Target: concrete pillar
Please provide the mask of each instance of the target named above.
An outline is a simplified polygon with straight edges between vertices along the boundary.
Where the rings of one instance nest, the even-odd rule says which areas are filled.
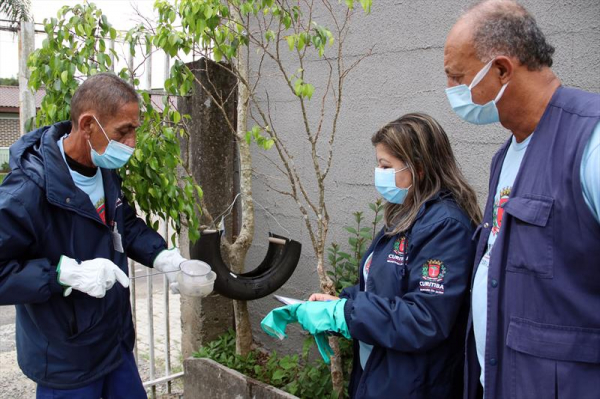
[[[220,109],[216,106],[208,93],[201,88],[203,86],[212,92],[217,98],[228,99],[225,108],[234,127],[235,125],[236,105],[235,78],[221,66],[211,61],[201,59],[188,65],[202,84],[195,83],[193,95],[178,100],[178,109],[182,114],[186,113],[191,115],[191,119],[188,123],[190,138],[182,141],[182,156],[189,166],[197,182],[202,186],[205,202],[211,215],[215,217],[227,209],[235,197],[236,187],[235,141]],[[201,299],[182,297],[181,311],[182,323],[182,351],[184,358],[188,357],[203,344],[212,340],[234,326],[232,301],[216,294]],[[231,215],[224,219],[226,234],[230,239],[236,227]],[[195,249],[194,244],[189,244],[190,256],[194,257]],[[205,219],[201,224],[209,224]]]
[[[27,64],[27,60],[29,56],[35,49],[35,31],[33,22],[21,21],[20,25],[19,40],[19,72],[18,76],[19,84],[19,100],[20,134],[21,136],[27,133],[26,124],[28,120],[35,117],[36,113],[36,109],[34,96],[28,86],[28,81],[30,74]]]

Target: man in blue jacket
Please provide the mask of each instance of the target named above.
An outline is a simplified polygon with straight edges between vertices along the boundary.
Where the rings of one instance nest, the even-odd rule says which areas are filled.
[[[482,224],[474,235],[478,240],[472,289],[472,309],[468,324],[465,392],[465,398],[516,398],[598,398],[597,383],[600,379],[600,313],[594,310],[600,307],[600,281],[598,277],[600,250],[600,95],[564,87],[551,69],[554,48],[549,45],[534,18],[516,2],[491,0],[478,4],[461,17],[449,33],[445,46],[444,65],[448,80],[447,96],[454,111],[463,119],[474,124],[500,123],[513,134],[492,159],[489,193]]]
[[[99,74],[87,79],[76,91],[71,102],[71,121],[40,128],[24,136],[11,147],[10,172],[0,187],[0,305],[14,304],[16,308],[16,333],[18,362],[23,372],[38,384],[37,398],[146,398],[132,353],[135,337],[129,300],[128,257],[166,273],[171,282],[183,259],[177,250],[166,250],[166,242],[137,216],[121,192],[121,180],[114,170],[126,164],[135,149],[136,129],[140,124],[138,97],[133,87],[113,74]]]

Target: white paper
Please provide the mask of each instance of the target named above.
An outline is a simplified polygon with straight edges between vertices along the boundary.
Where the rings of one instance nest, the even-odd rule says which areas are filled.
[[[274,295],[274,298],[279,301],[286,305],[290,305],[295,304],[306,302],[306,301],[298,299],[292,298],[276,295]]]

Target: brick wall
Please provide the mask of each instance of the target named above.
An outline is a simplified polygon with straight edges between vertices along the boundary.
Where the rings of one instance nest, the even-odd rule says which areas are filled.
[[[0,147],[8,147],[14,143],[19,137],[19,121],[18,116],[14,117],[8,117],[0,116]]]

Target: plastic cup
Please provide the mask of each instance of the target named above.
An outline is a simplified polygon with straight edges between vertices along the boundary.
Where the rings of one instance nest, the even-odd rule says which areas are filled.
[[[213,290],[216,274],[212,272],[210,267],[207,263],[197,260],[189,260],[181,263],[179,272],[177,278],[179,285],[179,291],[184,295],[195,297],[204,297],[210,294]]]

